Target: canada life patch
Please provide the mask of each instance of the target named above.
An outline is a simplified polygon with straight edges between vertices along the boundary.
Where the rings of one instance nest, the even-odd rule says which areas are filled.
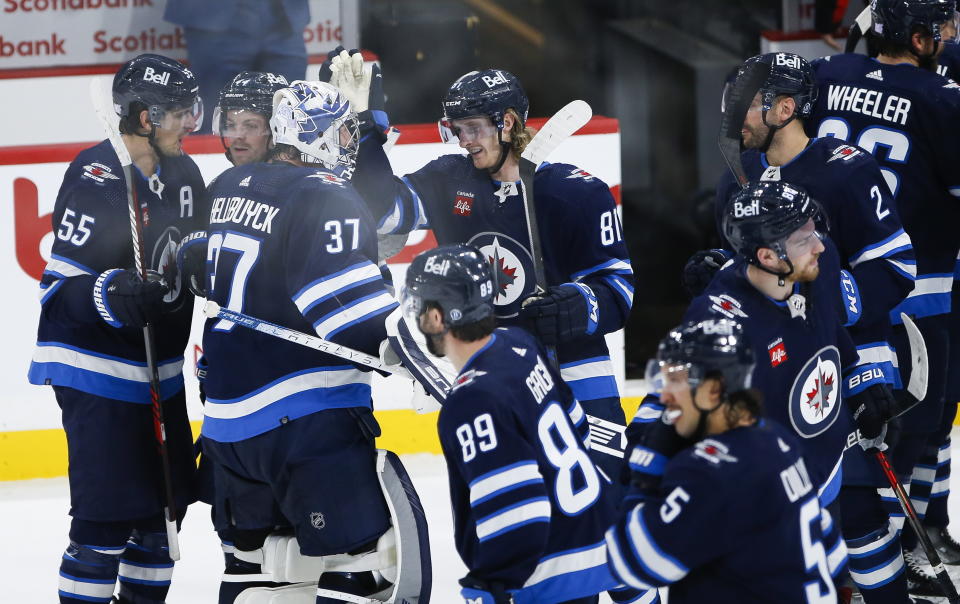
[[[790,391],[789,402],[790,421],[798,435],[805,438],[813,438],[830,428],[839,415],[840,401],[840,358],[838,350],[835,346],[827,346],[812,355],[799,372]]]
[[[474,194],[472,193],[458,191],[453,204],[453,214],[460,216],[470,216],[472,212],[472,205],[474,201]]]
[[[767,345],[768,351],[770,359],[771,367],[776,367],[788,360],[788,358],[784,343],[782,338],[777,338]]]

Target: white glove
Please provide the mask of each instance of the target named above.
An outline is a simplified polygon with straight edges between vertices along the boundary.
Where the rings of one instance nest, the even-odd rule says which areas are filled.
[[[372,65],[365,65],[361,53],[350,54],[345,50],[332,59],[330,68],[332,75],[330,83],[337,87],[350,103],[354,113],[361,113],[369,108],[369,92],[372,79]]]
[[[379,346],[379,356],[381,361],[393,375],[398,375],[402,377],[416,381],[411,374],[401,363],[401,359],[392,348],[390,344],[389,338],[382,340]]]
[[[440,404],[427,392],[423,386],[401,363],[401,359],[390,345],[389,339],[385,339],[381,342],[379,350],[380,360],[396,375],[409,379],[412,383],[412,393],[410,405],[419,415],[440,410]]]

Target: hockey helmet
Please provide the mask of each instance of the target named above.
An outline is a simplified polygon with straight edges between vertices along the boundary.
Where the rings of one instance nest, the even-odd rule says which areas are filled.
[[[758,91],[760,95],[761,107],[764,112],[771,110],[778,96],[788,96],[794,99],[796,106],[796,116],[803,119],[810,116],[818,96],[818,91],[813,69],[807,60],[796,54],[784,52],[774,52],[748,58],[738,72],[742,73],[754,64],[761,64],[768,67],[768,72]]]
[[[158,128],[176,129],[193,121],[193,132],[201,128],[203,116],[203,105],[198,93],[199,89],[197,79],[191,71],[175,60],[157,54],[142,54],[123,64],[114,77],[112,88],[114,108],[122,121],[138,117],[131,114],[139,110],[147,109],[149,122]],[[137,103],[142,105],[139,109],[133,106]]]
[[[412,262],[407,270],[405,285],[401,293],[401,306],[408,321],[416,326],[420,316],[431,302],[438,304],[442,310],[444,323],[449,326],[459,326],[477,322],[494,314],[493,300],[495,288],[490,265],[480,250],[465,244],[456,244],[438,247],[421,253]]]
[[[494,69],[488,69],[480,71],[472,71],[458,78],[449,88],[443,100],[443,116],[438,124],[443,142],[452,142],[457,140],[457,132],[451,124],[452,120],[481,116],[489,117],[499,132],[504,126],[504,116],[509,108],[514,109],[519,117],[521,125],[525,124],[528,116],[529,100],[516,76],[504,70]]]
[[[918,26],[925,28],[937,43],[941,40],[941,24],[955,18],[956,0],[872,0],[871,11],[874,33],[885,39],[900,45],[909,45],[913,27]]]
[[[750,388],[755,362],[753,350],[746,340],[743,328],[738,322],[730,319],[709,319],[701,321],[690,321],[672,329],[659,344],[656,359],[649,363],[647,369],[647,382],[658,385],[684,374],[690,388],[696,388],[705,378],[722,377],[725,392],[729,394]]]
[[[217,104],[213,112],[212,130],[215,135],[231,136],[226,127],[229,111],[248,111],[261,114],[268,122],[272,114],[274,93],[278,90],[289,85],[285,77],[267,72],[245,71],[238,74],[220,91]]]
[[[781,259],[789,261],[787,257],[786,242],[790,235],[812,220],[818,225],[825,225],[826,220],[819,204],[809,196],[801,186],[780,181],[752,182],[734,195],[726,205],[722,218],[722,229],[735,251],[749,262],[759,266],[757,251],[761,248],[772,248]]]
[[[279,89],[273,96],[273,112],[270,122],[274,143],[290,145],[300,151],[302,162],[313,164],[320,164],[337,176],[349,179],[352,175],[355,165],[359,142],[359,128],[357,118],[345,96],[334,86],[328,83],[296,80],[288,87]]]

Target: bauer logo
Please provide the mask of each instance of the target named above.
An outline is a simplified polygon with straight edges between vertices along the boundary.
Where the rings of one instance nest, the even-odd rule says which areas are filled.
[[[149,81],[161,85],[168,85],[170,80],[170,73],[165,71],[163,72],[157,72],[151,67],[146,67],[143,77],[143,81]]]
[[[810,358],[798,374],[791,389],[789,400],[789,412],[791,424],[799,435],[806,438],[813,438],[827,430],[839,416],[840,400],[839,367],[840,363],[837,347],[829,346],[823,348]]]

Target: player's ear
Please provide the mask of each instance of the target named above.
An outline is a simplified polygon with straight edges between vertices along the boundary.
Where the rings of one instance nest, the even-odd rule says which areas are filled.
[[[777,259],[777,255],[772,249],[764,247],[760,247],[756,253],[757,259],[761,265],[770,266],[772,262],[775,264]]]
[[[796,109],[796,103],[793,97],[785,96],[781,98],[778,106],[780,115],[779,116],[781,123],[783,123],[793,115]]]
[[[932,36],[928,33],[924,31],[916,31],[911,34],[911,45],[916,54],[927,54],[926,46],[929,39],[932,41]]]
[[[139,119],[141,129],[150,130],[149,114],[148,110],[145,109],[140,112]]]

